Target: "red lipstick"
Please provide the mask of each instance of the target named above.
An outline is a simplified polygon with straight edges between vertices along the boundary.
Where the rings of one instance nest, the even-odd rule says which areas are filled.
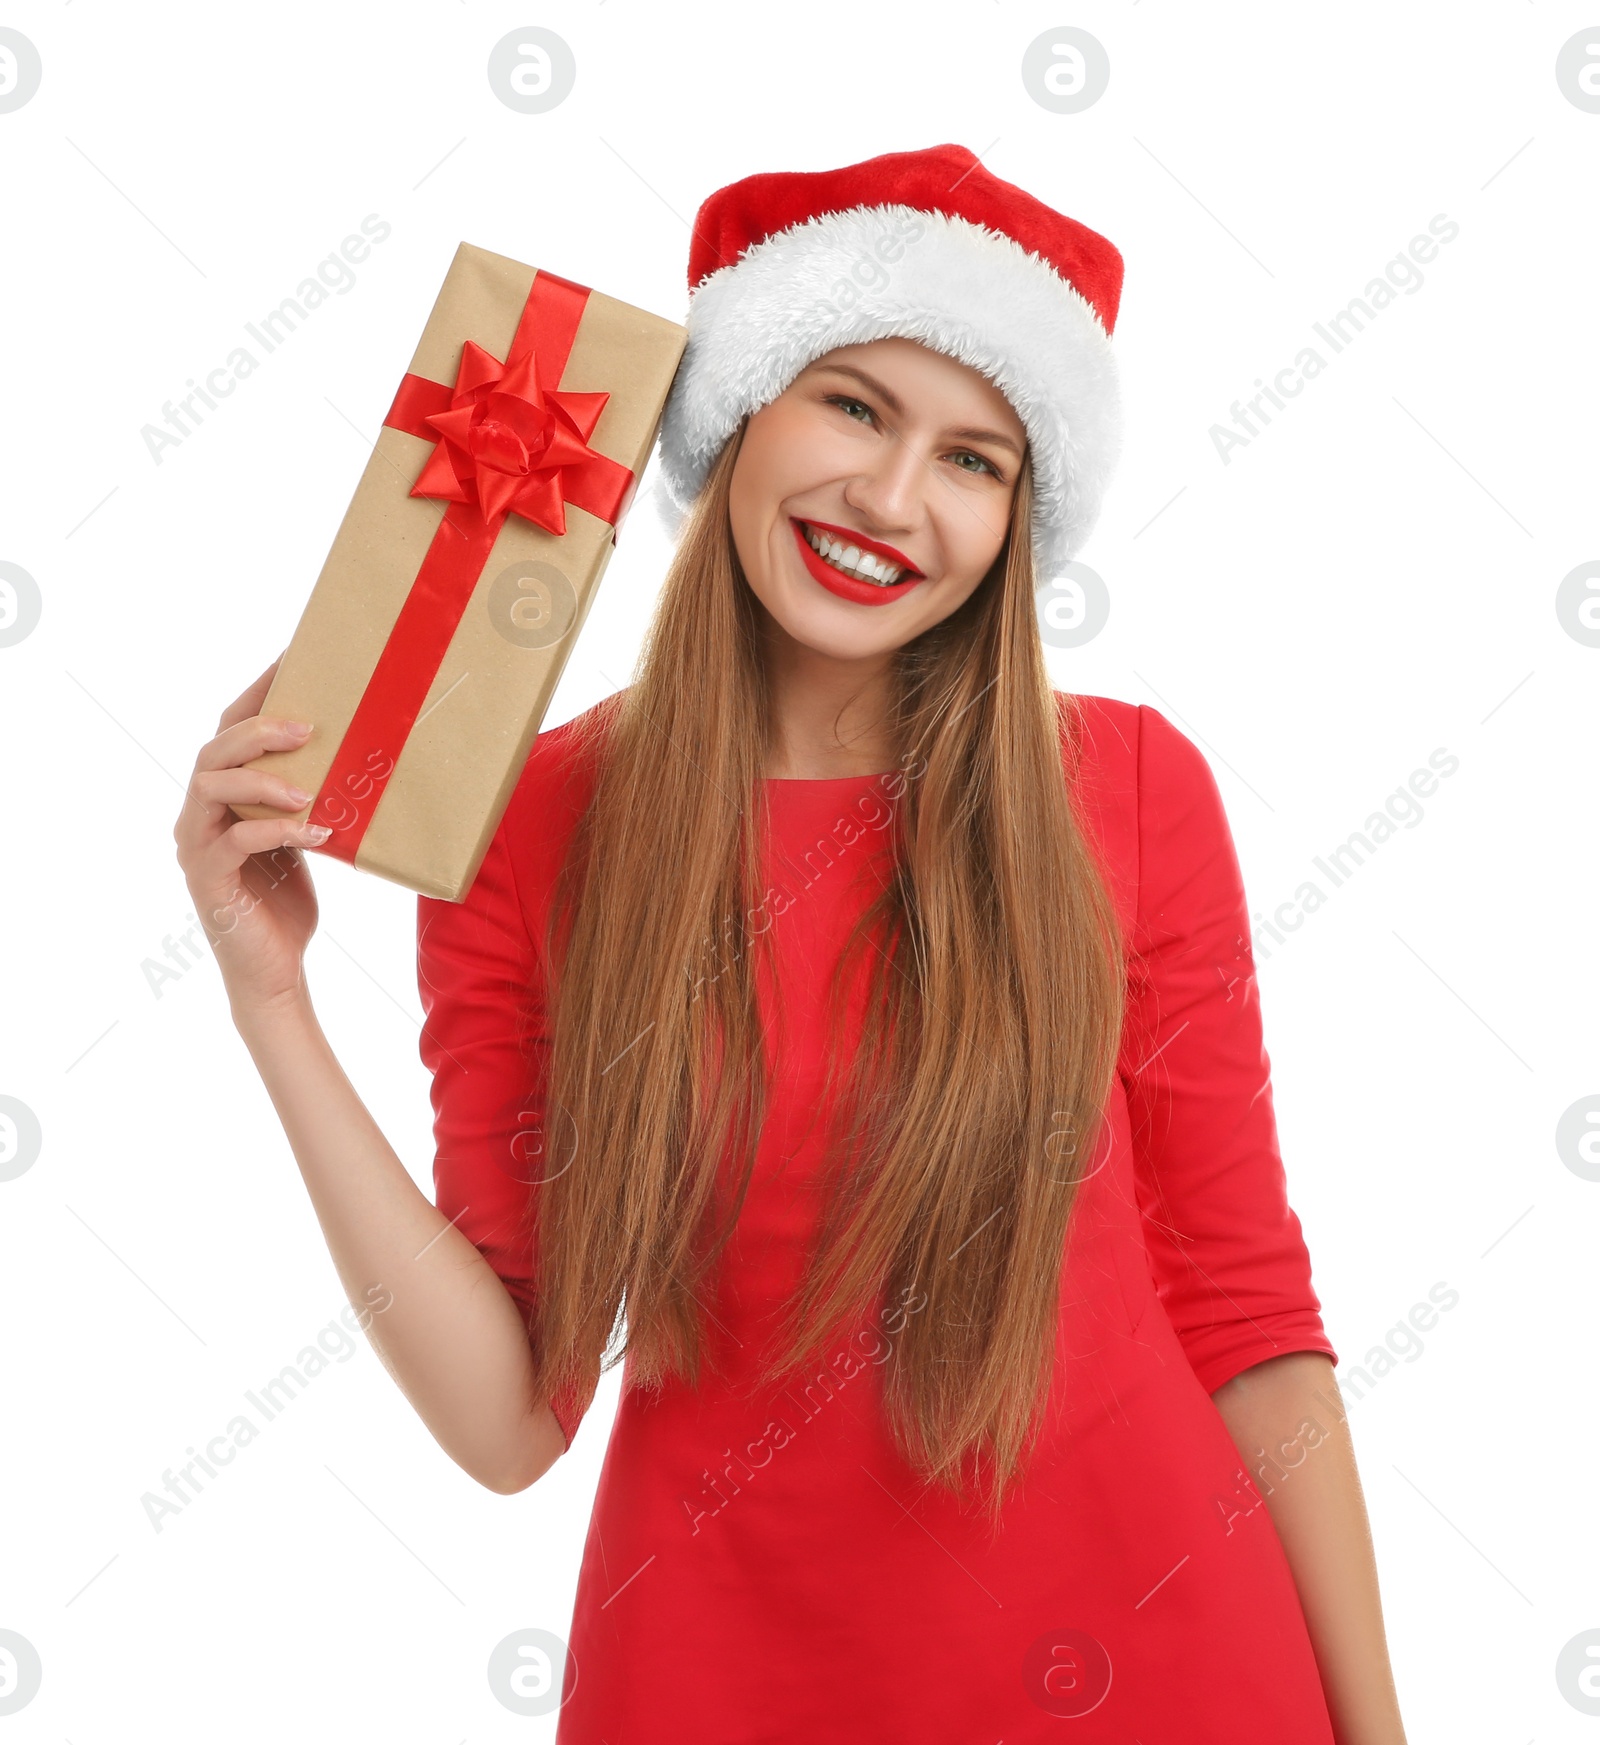
[[[903,596],[925,578],[904,556],[893,548],[848,529],[817,521],[803,521],[790,516],[797,548],[808,571],[819,584],[841,598],[865,605],[887,604]],[[807,524],[908,570],[908,578],[890,587],[857,580],[827,562],[810,545],[804,530]]]

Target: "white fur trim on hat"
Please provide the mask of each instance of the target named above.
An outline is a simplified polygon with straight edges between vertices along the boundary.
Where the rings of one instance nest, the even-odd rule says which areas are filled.
[[[1061,573],[1089,537],[1120,455],[1122,428],[1118,373],[1109,336],[1091,304],[1046,262],[1000,232],[938,212],[890,204],[824,214],[770,236],[704,280],[691,297],[687,321],[689,340],[662,418],[660,504],[668,531],[676,532],[718,452],[744,416],[775,400],[808,364],[835,347],[892,336],[910,337],[981,371],[1004,393],[1028,431],[1034,483],[1033,544],[1041,580]]]

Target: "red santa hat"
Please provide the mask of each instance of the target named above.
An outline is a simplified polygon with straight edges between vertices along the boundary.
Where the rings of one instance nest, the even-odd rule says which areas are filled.
[[[949,144],[882,156],[832,171],[755,174],[722,188],[703,202],[694,224],[689,263],[688,343],[661,424],[662,508],[675,531],[721,448],[744,416],[775,399],[809,363],[835,347],[896,335],[912,338],[984,372],[1006,396],[1027,430],[1034,483],[1033,546],[1041,577],[1060,573],[1092,531],[1121,447],[1120,391],[1111,340],[1121,290],[1123,258],[1106,238],[988,171],[969,149]]]

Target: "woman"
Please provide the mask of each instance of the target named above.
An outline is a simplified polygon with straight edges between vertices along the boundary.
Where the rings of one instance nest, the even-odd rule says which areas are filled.
[[[690,344],[662,425],[668,508],[689,516],[633,686],[538,740],[465,903],[419,899],[419,976],[435,1111],[437,1208],[420,1193],[345,1079],[313,1015],[301,966],[315,913],[298,824],[229,821],[228,801],[306,802],[247,761],[298,741],[294,725],[257,714],[270,671],[236,702],[201,755],[176,835],[199,914],[231,917],[214,941],[237,1023],[281,1115],[348,1294],[393,1297],[368,1334],[434,1436],[467,1473],[504,1494],[533,1484],[570,1445],[604,1365],[626,1363],[583,1565],[563,1694],[560,1741],[953,1740],[1109,1739],[1402,1742],[1363,1502],[1299,1224],[1285,1198],[1240,875],[1217,788],[1198,749],[1155,709],[1050,689],[1033,612],[1036,568],[1065,563],[1088,534],[1117,454],[1117,399],[1109,346],[1122,268],[1112,245],[946,145],[819,174],[748,177],[705,202],[691,253]]]

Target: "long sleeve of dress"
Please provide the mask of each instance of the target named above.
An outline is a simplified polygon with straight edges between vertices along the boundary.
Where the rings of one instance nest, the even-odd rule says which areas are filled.
[[[1284,1352],[1311,1350],[1339,1359],[1323,1327],[1300,1224],[1287,1199],[1242,876],[1217,783],[1200,750],[1155,708],[1138,708],[1138,915],[1130,953],[1129,1033],[1124,1056],[1138,1198],[1156,1290],[1202,1387],[1211,1394],[1244,1368]]]
[[[431,1077],[436,1205],[483,1253],[529,1323],[535,1300],[535,1255],[525,1218],[539,1172],[537,1141],[542,1125],[546,1035],[541,961],[533,946],[517,888],[512,845],[512,813],[507,811],[464,902],[456,903],[419,896],[417,920],[418,986],[425,1018],[418,1049]],[[549,1400],[569,1447],[589,1401],[563,1393]]]

